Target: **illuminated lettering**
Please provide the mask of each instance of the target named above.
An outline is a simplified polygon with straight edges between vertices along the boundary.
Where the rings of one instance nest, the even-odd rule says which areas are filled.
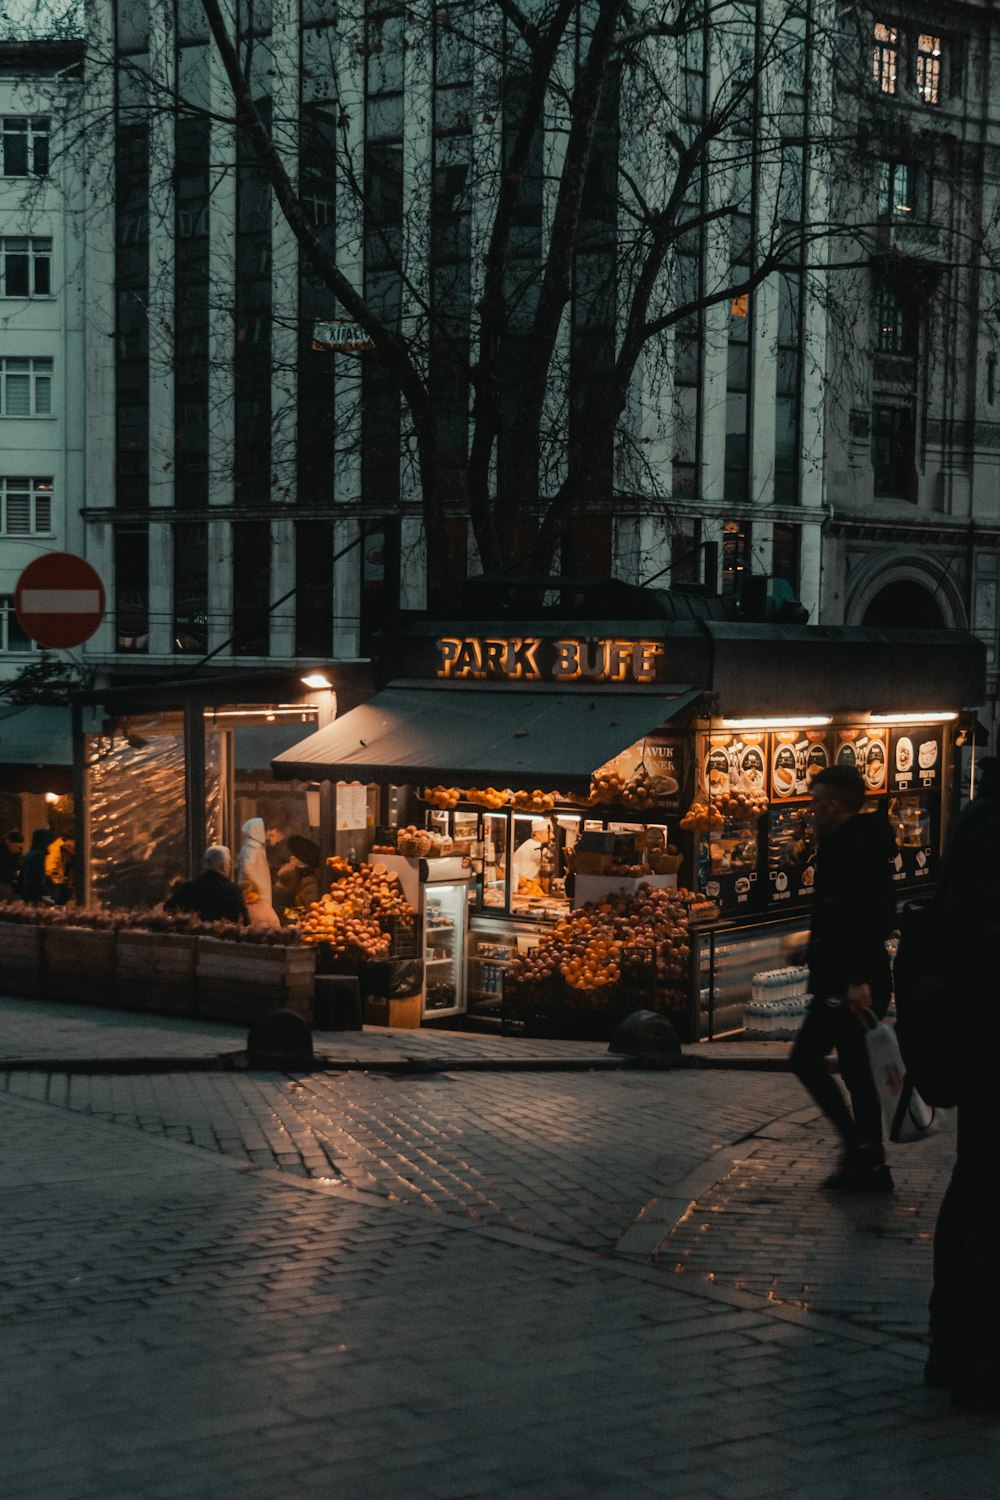
[[[506,673],[506,657],[508,642],[502,639],[487,639],[484,643],[483,664],[485,675],[489,677],[504,677]]]
[[[607,641],[594,640],[582,643],[581,649],[581,676],[595,680],[607,680]]]
[[[585,679],[593,682],[650,683],[657,680],[665,648],[661,642],[618,639],[558,639],[544,642],[541,637],[471,638],[442,637],[436,642],[438,661],[436,675],[443,678],[537,681],[544,675],[538,658],[543,646],[553,655],[549,675],[556,682],[573,682]]]
[[[509,641],[508,656],[508,675],[518,680],[537,680],[540,676],[536,655],[541,642],[540,638],[516,638]]]
[[[643,641],[634,643],[632,655],[632,669],[634,680],[641,683],[656,681],[657,663],[664,653],[663,643]]]
[[[437,643],[439,663],[436,675],[446,678],[450,676],[452,667],[457,657],[462,644],[461,640],[456,638],[440,638]]]
[[[468,638],[462,641],[454,665],[452,675],[456,677],[477,677],[481,676],[482,659],[479,641],[475,638]]]
[[[632,665],[633,651],[633,643],[627,641],[613,640],[606,643],[605,653],[606,661],[606,674],[609,681],[618,682],[626,680],[628,669]]]
[[[574,680],[580,675],[579,658],[579,643],[573,640],[559,640],[555,642],[556,658],[552,675],[555,680]]]

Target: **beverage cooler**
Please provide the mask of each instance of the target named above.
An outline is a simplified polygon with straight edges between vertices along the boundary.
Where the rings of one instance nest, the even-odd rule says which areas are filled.
[[[466,1008],[466,988],[465,963],[468,899],[468,880],[435,880],[431,862],[427,862],[431,868],[426,881],[421,884],[421,923],[423,935],[424,985],[422,1014],[424,1019],[463,1013]]]

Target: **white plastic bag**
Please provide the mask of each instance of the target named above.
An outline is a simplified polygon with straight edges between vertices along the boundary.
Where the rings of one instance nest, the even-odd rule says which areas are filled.
[[[895,1143],[907,1143],[927,1138],[938,1129],[934,1109],[926,1104],[907,1079],[894,1028],[886,1022],[878,1022],[870,1012],[866,1039],[869,1061],[880,1102],[885,1136]]]

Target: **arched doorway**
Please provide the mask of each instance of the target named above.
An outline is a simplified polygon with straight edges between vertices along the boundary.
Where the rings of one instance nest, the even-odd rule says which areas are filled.
[[[862,622],[864,626],[945,629],[946,624],[941,608],[933,594],[921,584],[909,579],[897,579],[887,585],[877,593],[866,608]]]

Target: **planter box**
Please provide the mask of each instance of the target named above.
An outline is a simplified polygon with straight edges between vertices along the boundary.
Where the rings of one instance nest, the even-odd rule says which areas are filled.
[[[43,994],[41,927],[29,924],[0,923],[0,994],[36,998]]]
[[[200,936],[196,941],[197,1014],[205,1018],[249,1024],[276,1007],[292,1010],[308,1022],[312,1022],[315,966],[315,953],[310,945],[273,945],[233,942]]]
[[[113,1005],[115,997],[115,959],[117,934],[111,930],[95,930],[64,925],[53,925],[42,929],[44,995],[51,1000],[73,1001],[101,1005]]]
[[[117,1005],[129,1010],[194,1017],[197,1007],[197,985],[195,968],[197,937],[192,934],[158,933],[124,929],[118,933],[115,984],[115,997]]]

